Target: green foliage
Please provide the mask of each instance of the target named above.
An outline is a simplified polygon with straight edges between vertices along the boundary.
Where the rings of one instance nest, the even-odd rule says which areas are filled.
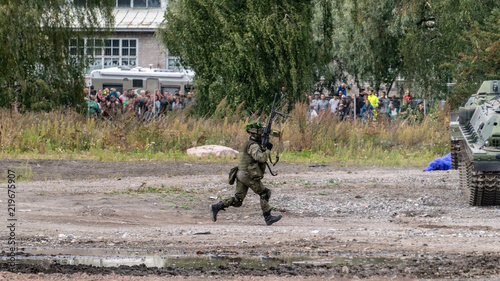
[[[465,32],[463,39],[474,47],[470,48],[460,53],[459,70],[460,72],[456,79],[458,83],[453,92],[454,94],[451,98],[451,102],[455,104],[462,104],[466,99],[470,97],[471,93],[475,93],[479,87],[482,80],[495,80],[500,79],[500,8],[495,8],[488,17],[486,17],[484,23],[474,22],[470,31]]]
[[[74,54],[70,54],[69,41],[83,42],[83,38],[93,38],[104,31],[110,26],[113,19],[112,10],[115,0],[95,0],[77,1],[86,5],[80,6],[74,6],[73,1],[61,0],[46,1],[42,0],[29,0],[25,1],[1,0],[0,5],[0,37],[4,38],[0,52],[0,106],[9,107],[16,103],[22,108],[29,110],[48,110],[63,105],[77,105],[83,101],[82,89],[84,84],[84,75],[83,71],[91,58],[84,55],[84,47],[80,46]],[[104,23],[100,23],[101,19],[105,19]],[[79,32],[74,32],[77,27]]]
[[[473,93],[482,82],[476,79],[477,86],[473,87],[462,84],[462,80],[458,78],[460,73],[460,54],[466,54],[475,53],[476,43],[468,39],[466,35],[476,26],[483,26],[494,8],[498,6],[498,0],[486,0],[482,1],[466,0],[462,1],[450,0],[418,1],[413,0],[409,1],[400,1],[396,6],[397,17],[391,28],[396,32],[402,35],[399,46],[400,51],[403,58],[403,66],[400,73],[415,90],[413,91],[428,97],[440,92],[447,92],[446,83],[458,79],[457,90],[464,87],[468,89],[467,97]],[[453,105],[463,104],[464,100],[458,101]]]
[[[331,36],[330,40],[321,40],[321,44],[325,45],[321,50],[328,53],[333,60],[329,62],[329,66],[324,73],[327,83],[338,82],[346,82],[346,73],[353,76],[358,87],[367,81],[373,87],[378,89],[380,84],[392,85],[400,70],[401,64],[401,57],[398,50],[398,43],[401,36],[390,31],[389,25],[394,19],[394,1],[332,1],[328,4],[319,5],[322,9],[320,23],[321,27],[316,29],[323,33],[319,38],[327,38]],[[329,8],[333,12],[326,12]]]
[[[31,167],[29,167],[28,162],[30,161],[27,161],[23,163],[18,167],[9,167],[8,171],[9,170],[14,171],[16,176],[15,182],[19,182],[26,181],[30,181],[36,177],[36,173],[32,171]],[[7,170],[5,170],[3,174],[3,180],[4,178],[6,183],[8,178],[7,175]]]
[[[453,106],[463,104],[464,100],[477,90],[483,79],[498,79],[498,28],[498,0],[473,1],[437,0],[419,1],[383,0],[379,1],[357,0],[316,0],[313,22],[314,38],[318,46],[317,75],[325,77],[325,85],[332,90],[340,82],[345,82],[348,74],[353,77],[358,86],[368,83],[376,89],[383,83],[390,88],[398,75],[405,79],[405,87],[411,89],[414,95],[427,98],[437,97],[442,98],[449,94],[446,82],[458,82],[449,97]],[[477,65],[477,53],[480,53],[481,71]]]
[[[279,92],[284,85],[291,100],[297,100],[303,96],[304,91],[312,83],[314,48],[311,29],[312,1],[291,1],[237,0],[223,1],[211,0],[205,1],[185,0],[171,2],[165,16],[167,20],[163,27],[158,31],[162,40],[171,53],[179,56],[183,65],[189,67],[196,72],[195,83],[199,104],[204,104],[199,109],[201,114],[212,114],[220,102],[225,98],[228,105],[235,108],[244,103],[246,112],[256,112],[271,104],[274,92]]]
[[[234,162],[236,159],[211,157],[201,159],[194,156],[186,156],[186,150],[191,147],[212,144],[225,145],[237,150],[249,138],[244,128],[248,121],[238,115],[219,120],[188,117],[180,115],[167,117],[163,120],[147,123],[125,119],[115,119],[116,123],[89,119],[72,111],[54,111],[47,113],[30,113],[22,115],[11,115],[8,110],[0,110],[0,133],[2,137],[0,147],[0,157],[7,159],[38,159],[42,158],[57,159],[85,159],[115,161],[140,160],[167,160],[223,162]],[[343,122],[329,116],[323,116],[312,122],[307,118],[307,107],[298,103],[291,113],[293,117],[275,128],[282,131],[281,140],[273,139],[274,151],[280,151],[280,162],[321,163],[337,161],[346,165],[423,166],[432,160],[449,152],[449,111],[434,111],[435,116],[424,119],[421,123],[400,120],[389,123],[380,118],[378,122],[364,124]]]

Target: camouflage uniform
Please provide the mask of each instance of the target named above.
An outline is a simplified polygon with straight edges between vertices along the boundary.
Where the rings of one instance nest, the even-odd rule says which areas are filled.
[[[240,207],[247,194],[249,188],[260,196],[260,202],[261,208],[264,213],[270,210],[268,201],[270,196],[270,190],[264,187],[260,179],[252,179],[248,173],[248,166],[258,161],[261,170],[265,171],[266,166],[265,163],[268,159],[270,155],[270,150],[263,150],[258,142],[251,138],[243,145],[239,155],[239,161],[237,177],[236,192],[234,197],[229,197],[222,200],[224,207],[234,206],[235,207]]]
[[[241,207],[249,188],[260,196],[260,203],[264,218],[267,225],[271,225],[281,219],[282,215],[272,216],[269,204],[269,200],[271,196],[271,189],[265,188],[261,181],[261,177],[251,177],[249,173],[257,170],[262,177],[266,167],[266,161],[269,159],[272,147],[270,143],[266,144],[267,149],[262,147],[258,139],[260,137],[258,133],[256,134],[247,130],[247,132],[252,133],[250,139],[245,142],[240,151],[239,158],[238,171],[236,175],[237,182],[235,195],[224,199],[218,203],[210,205],[211,219],[215,222],[219,211],[231,206],[236,207]],[[257,164],[259,169],[248,169],[250,168],[254,168]]]

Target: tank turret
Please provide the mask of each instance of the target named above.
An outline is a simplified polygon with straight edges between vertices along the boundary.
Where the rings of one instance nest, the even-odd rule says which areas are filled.
[[[477,107],[491,100],[500,95],[499,84],[500,84],[500,80],[492,80],[488,81],[484,81],[477,92],[470,97],[463,107],[460,108],[459,114],[458,118],[450,122],[451,139],[450,146],[452,165],[452,169],[458,169],[458,164],[460,160],[460,144],[464,139],[464,137],[460,130],[460,123],[459,125],[460,113],[462,116],[462,121],[466,120],[470,120],[470,118],[475,111],[476,107]]]

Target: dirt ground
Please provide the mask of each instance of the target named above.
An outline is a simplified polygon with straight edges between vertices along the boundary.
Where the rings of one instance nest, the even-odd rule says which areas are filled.
[[[16,238],[19,248],[15,267],[8,264],[8,233],[3,226],[0,235],[2,244],[0,280],[74,280],[198,280],[203,279],[226,280],[398,280],[457,279],[500,280],[500,207],[468,207],[467,192],[458,188],[458,171],[423,172],[422,168],[360,167],[345,167],[335,163],[323,165],[303,164],[278,164],[275,169],[276,177],[267,174],[263,182],[273,191],[270,203],[284,219],[271,226],[266,226],[260,210],[258,196],[249,191],[242,207],[220,212],[217,223],[210,220],[208,206],[232,194],[234,186],[227,185],[227,173],[235,163],[222,164],[171,162],[110,162],[55,160],[30,160],[31,180],[16,182]],[[85,264],[70,264],[67,260],[81,257],[102,259],[135,257],[162,258],[163,263],[174,257],[182,260],[189,258],[192,265],[151,266],[146,263],[129,266],[121,265],[102,267]],[[0,191],[1,206],[0,218],[7,226],[7,170],[22,167],[24,160],[0,160],[0,172],[3,176]],[[243,265],[246,258],[270,265],[264,267]],[[219,258],[222,264],[204,266],[207,260],[212,264]]]

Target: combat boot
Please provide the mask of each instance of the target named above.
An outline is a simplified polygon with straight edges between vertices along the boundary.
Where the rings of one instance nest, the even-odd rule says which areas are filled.
[[[226,211],[224,205],[222,201],[220,201],[220,202],[216,204],[212,204],[210,207],[211,218],[213,222],[216,222],[218,212],[222,210]]]
[[[270,212],[270,211],[263,213],[265,220],[265,221],[267,225],[271,225],[276,222],[280,220],[283,217],[280,215],[276,216],[272,216]]]

